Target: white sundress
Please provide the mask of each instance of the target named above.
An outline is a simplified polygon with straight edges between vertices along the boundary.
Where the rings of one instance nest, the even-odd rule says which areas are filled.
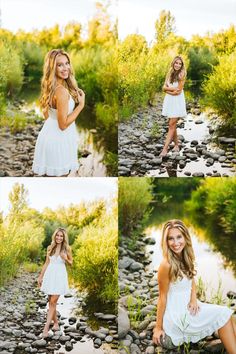
[[[65,264],[65,262],[61,257],[60,255],[56,256],[54,255],[49,257],[50,258],[50,262],[44,274],[41,289],[45,294],[50,295],[64,295],[68,293],[69,292],[68,279],[67,272]]]
[[[166,94],[164,98],[162,111],[162,115],[167,117],[168,118],[179,118],[184,117],[187,115],[185,98],[183,90],[182,90],[180,94],[174,96],[167,93]],[[178,82],[173,82],[175,83],[168,83],[169,86],[173,88],[177,88],[178,86]]]
[[[196,315],[191,315],[187,307],[190,299],[192,284],[192,280],[185,277],[183,279],[171,284],[170,285],[167,297],[167,303],[163,319],[163,328],[165,332],[171,339],[174,345],[178,346],[182,344],[191,342],[196,343],[201,339],[211,334],[216,330],[224,326],[230,318],[233,313],[234,312],[225,306],[203,303],[199,301],[198,302],[200,309]]]
[[[46,120],[38,136],[36,143],[34,155],[33,166],[32,168],[34,173],[39,175],[56,176],[61,176],[78,170],[79,167],[77,154],[78,144],[78,134],[76,128],[75,122],[69,125],[64,131],[59,128],[57,117],[57,109],[49,108],[49,116]],[[71,96],[70,97],[68,103],[68,115],[73,111],[75,103]]]

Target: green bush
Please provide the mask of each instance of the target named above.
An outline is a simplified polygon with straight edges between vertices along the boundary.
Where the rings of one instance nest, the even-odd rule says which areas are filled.
[[[203,81],[205,76],[210,74],[212,72],[213,68],[214,65],[218,64],[218,60],[216,54],[211,50],[207,47],[200,47],[194,46],[189,48],[188,54],[189,60],[188,75],[188,79],[195,80],[201,82]]]
[[[102,67],[105,65],[109,55],[105,49],[99,46],[95,47],[89,48],[84,48],[79,51],[71,51],[71,59],[74,67],[76,79],[80,88],[82,88],[86,93],[86,98],[90,104],[100,101],[103,101],[103,97],[102,88],[100,84],[100,80],[99,73]]]
[[[0,253],[0,267],[1,271],[0,278],[0,285],[2,285],[17,273],[19,267],[23,262],[28,260],[35,261],[39,257],[41,249],[41,245],[43,237],[43,227],[39,226],[38,224],[31,220],[26,220],[20,224],[11,222],[8,224],[6,223],[1,225],[1,233],[0,240],[1,244]]]
[[[130,117],[130,114],[136,111],[140,107],[146,106],[149,100],[153,98],[156,92],[161,90],[171,58],[168,53],[157,54],[153,49],[147,50],[145,46],[138,56],[134,48],[134,53],[130,52],[129,47],[127,50],[127,44],[125,40],[120,46],[118,70],[119,74],[119,117],[121,120]],[[123,47],[125,45],[126,53]]]
[[[2,41],[0,44],[0,55],[1,59],[0,64],[0,93],[3,93],[6,98],[7,95],[11,95],[18,92],[21,88],[23,83],[23,68],[22,59],[16,47],[10,44],[6,41]]]
[[[22,53],[24,60],[24,69],[25,81],[28,83],[36,82],[34,83],[39,84],[42,76],[44,59],[46,52],[46,48],[42,47],[41,48],[38,44],[31,42],[22,42]]]
[[[119,215],[119,231],[123,236],[130,237],[136,237],[136,231],[139,231],[145,224],[150,213],[150,203],[152,200],[152,180],[149,178],[144,178],[134,177],[130,178],[121,177],[119,180],[119,209],[118,207]]]
[[[102,218],[97,223],[89,225],[83,229],[82,233],[78,235],[74,247],[74,257],[73,276],[76,282],[77,281],[80,288],[87,291],[90,295],[94,296],[104,302],[110,301],[115,302],[117,301],[118,291],[118,255],[117,242],[118,234],[117,217],[116,212],[114,212],[109,215],[104,214]]]
[[[219,58],[219,65],[215,66],[213,71],[207,78],[203,84],[203,88],[204,96],[202,103],[206,106],[213,108],[224,120],[230,124],[234,125],[236,121],[236,51],[235,51],[229,55],[224,55]]]
[[[186,201],[185,205],[187,209],[199,223],[203,223],[203,225],[209,224],[213,226],[218,226],[227,234],[236,234],[236,177],[229,178],[213,178],[215,179],[208,178],[203,181],[196,191],[193,191],[190,201]]]

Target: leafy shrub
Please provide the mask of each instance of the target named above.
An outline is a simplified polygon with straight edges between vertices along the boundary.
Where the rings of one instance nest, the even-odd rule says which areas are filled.
[[[0,44],[0,55],[1,59],[0,64],[0,93],[2,93],[6,96],[15,93],[19,92],[22,86],[23,82],[23,67],[22,60],[18,51],[18,50],[6,41],[2,41]]]
[[[104,302],[109,301],[116,302],[118,294],[118,254],[117,243],[118,233],[117,216],[115,210],[113,213],[109,215],[105,213],[99,221],[84,228],[80,235],[79,234],[74,246],[74,266],[73,273],[74,279],[78,282],[78,286]]]
[[[196,191],[193,191],[192,195],[191,200],[186,202],[186,207],[189,212],[193,213],[194,217],[198,220],[198,222],[204,223],[204,219],[205,220],[212,225],[217,225],[221,227],[224,231],[224,233],[235,234],[236,230],[236,177],[229,178],[231,179],[223,178],[205,179],[197,189]]]
[[[235,124],[236,120],[236,51],[235,51],[229,55],[224,55],[219,58],[219,65],[215,66],[213,71],[207,78],[203,84],[203,89],[204,95],[203,104],[214,109],[225,120],[231,124]]]
[[[149,178],[142,178],[136,177],[130,178],[120,177],[119,180],[119,230],[123,236],[135,237],[135,231],[140,230],[145,223],[150,212],[150,203],[152,200],[152,180]]]

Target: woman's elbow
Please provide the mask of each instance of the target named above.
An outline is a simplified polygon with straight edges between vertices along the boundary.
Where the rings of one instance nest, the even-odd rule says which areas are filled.
[[[59,124],[59,129],[62,131],[64,131],[67,127],[66,123],[60,123],[59,121],[58,126]]]
[[[159,303],[165,306],[167,301],[167,295],[165,294],[160,294],[159,297]]]

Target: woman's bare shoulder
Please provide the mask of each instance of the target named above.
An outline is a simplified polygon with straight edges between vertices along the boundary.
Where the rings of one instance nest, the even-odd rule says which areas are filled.
[[[181,72],[179,74],[179,78],[180,80],[184,80],[186,78],[186,74],[185,70],[181,70]]]
[[[54,91],[54,95],[57,97],[61,97],[59,98],[63,97],[64,99],[64,97],[68,98],[69,97],[69,93],[67,89],[62,85],[58,85],[55,89]]]
[[[163,259],[160,264],[158,271],[161,272],[165,273],[169,273],[170,268],[170,264],[166,258],[163,258]]]

